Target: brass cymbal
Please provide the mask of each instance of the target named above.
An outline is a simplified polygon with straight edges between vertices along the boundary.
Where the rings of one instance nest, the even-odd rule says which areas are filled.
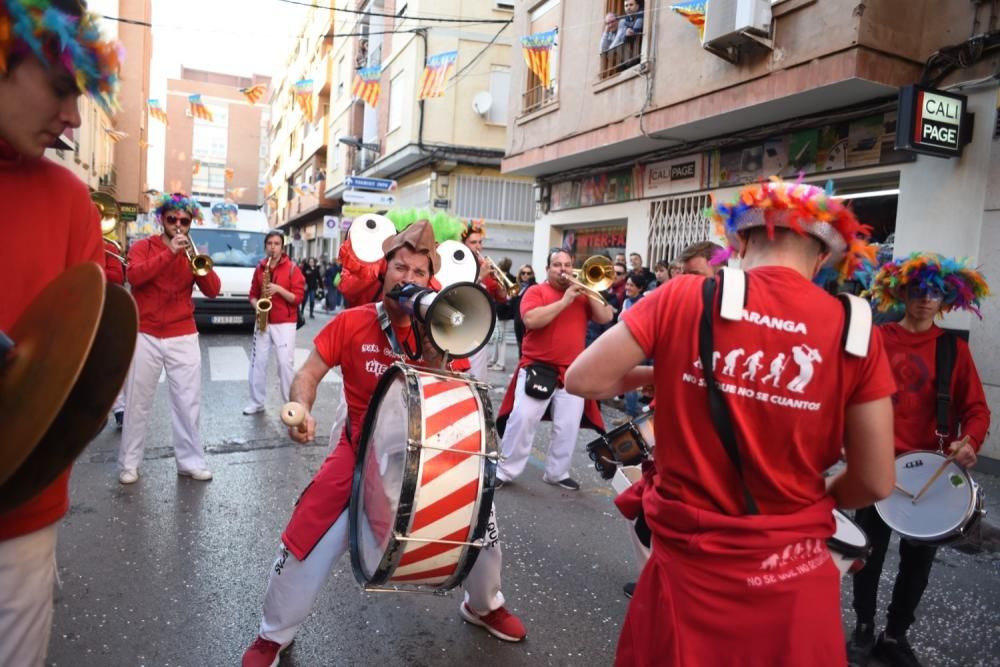
[[[69,395],[51,426],[24,462],[7,482],[0,485],[0,512],[12,509],[33,497],[54,481],[73,462],[100,431],[107,420],[109,411],[127,375],[137,339],[138,317],[135,303],[128,291],[119,285],[107,284],[103,310],[94,341],[82,369]]]
[[[81,371],[94,339],[103,306],[105,279],[103,271],[96,263],[89,262],[67,269],[41,291],[7,334],[15,345],[5,356],[0,373],[0,413],[4,416],[3,445],[0,449],[0,485],[4,484],[24,462],[55,420]]]

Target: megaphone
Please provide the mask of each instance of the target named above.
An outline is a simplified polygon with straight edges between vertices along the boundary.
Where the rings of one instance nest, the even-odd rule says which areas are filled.
[[[386,295],[397,301],[403,309],[422,323],[432,345],[441,353],[454,358],[466,358],[478,352],[491,338],[495,325],[495,311],[492,299],[482,287],[472,282],[453,283],[437,292],[429,288],[407,283],[395,288]]]

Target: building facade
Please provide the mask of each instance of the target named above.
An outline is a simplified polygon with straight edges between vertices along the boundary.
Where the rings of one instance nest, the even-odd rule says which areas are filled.
[[[533,247],[534,266],[543,266],[547,247],[567,245],[582,258],[599,251],[639,252],[647,264],[674,258],[685,245],[714,236],[704,213],[712,196],[728,199],[743,185],[777,174],[821,184],[831,179],[839,193],[852,198],[857,215],[872,227],[886,254],[898,256],[917,250],[972,257],[996,283],[1000,278],[1000,193],[988,186],[1000,177],[997,79],[993,76],[1000,45],[988,3],[938,3],[927,0],[886,0],[861,4],[848,0],[742,0],[708,5],[704,34],[666,4],[644,3],[642,31],[609,50],[601,43],[608,12],[624,18],[624,0],[612,0],[571,7],[563,0],[517,3],[514,26],[517,36],[558,29],[557,42],[548,56],[554,79],[545,87],[521,58],[512,58],[510,106],[512,114],[503,172],[535,178],[538,205]],[[968,116],[961,125],[972,136],[959,157],[948,159],[895,149],[900,87],[921,83],[966,96]],[[946,317],[944,325],[967,331],[994,413],[1000,408],[1000,303],[986,302],[981,323],[965,314]],[[988,465],[1000,468],[1000,438],[993,436],[982,449]]]
[[[121,73],[120,108],[114,119],[116,129],[125,135],[114,145],[114,167],[106,185],[122,206],[122,215],[125,222],[131,222],[148,209],[148,198],[144,195],[149,188],[147,176],[148,120],[145,101],[150,97],[150,68],[152,57],[152,30],[146,26],[125,22],[118,24],[118,34],[126,53]],[[118,0],[118,15],[148,23],[152,21],[152,0]]]

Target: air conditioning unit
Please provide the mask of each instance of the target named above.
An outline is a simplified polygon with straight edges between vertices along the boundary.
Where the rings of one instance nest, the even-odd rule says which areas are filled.
[[[712,0],[706,4],[705,27],[703,45],[705,49],[731,62],[736,62],[740,48],[756,44],[769,48],[773,46],[770,39],[772,17],[770,0]]]

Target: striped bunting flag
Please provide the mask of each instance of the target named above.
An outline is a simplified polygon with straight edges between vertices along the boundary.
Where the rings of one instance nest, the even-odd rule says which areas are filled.
[[[429,58],[420,78],[418,100],[443,96],[446,80],[448,75],[455,65],[458,53],[457,51],[450,51],[434,55]]]
[[[670,9],[684,17],[693,25],[698,29],[700,37],[704,40],[705,14],[707,0],[691,0],[671,5]]]
[[[161,107],[158,99],[149,99],[147,102],[148,112],[150,116],[168,126],[168,120],[166,111]]]
[[[529,35],[521,38],[524,56],[529,68],[539,79],[543,88],[551,87],[552,78],[550,68],[550,56],[558,30],[554,29],[546,32]]]
[[[239,89],[239,92],[245,96],[250,104],[253,105],[257,103],[265,94],[267,86],[261,82],[252,86]]]
[[[374,108],[377,106],[380,90],[381,66],[372,66],[358,69],[353,83],[352,92],[353,97],[362,99],[365,103]]]
[[[313,90],[314,84],[312,79],[303,79],[298,81],[294,85],[294,91],[297,100],[303,113],[310,123],[313,122],[315,112]]]
[[[212,114],[202,101],[201,94],[188,95],[189,106],[192,116],[211,122],[214,120]]]

